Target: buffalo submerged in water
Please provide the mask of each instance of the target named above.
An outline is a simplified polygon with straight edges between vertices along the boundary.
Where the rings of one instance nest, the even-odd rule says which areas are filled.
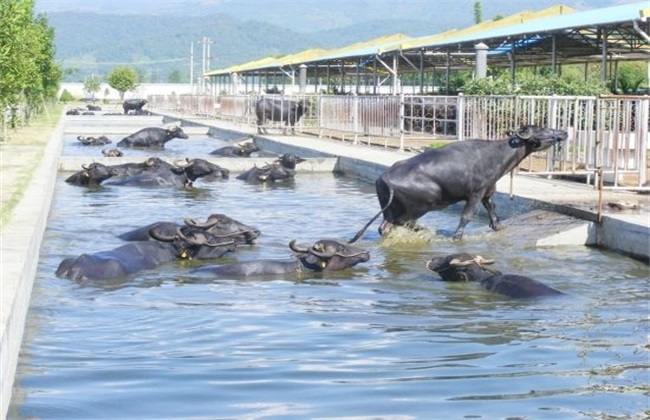
[[[350,243],[357,241],[369,226],[382,214],[384,219],[379,229],[380,235],[384,236],[395,226],[407,226],[431,211],[444,209],[450,205],[462,201],[466,202],[457,228],[454,234],[454,239],[458,240],[462,238],[464,229],[471,220],[479,204],[482,203],[489,215],[489,226],[495,230],[502,229],[491,197],[496,191],[496,183],[502,176],[511,171],[525,158],[534,152],[542,151],[567,139],[568,132],[531,125],[527,125],[512,133],[504,140],[472,140],[458,141],[436,149],[431,150],[394,164],[377,179],[375,185],[381,210],[351,239]]]
[[[488,267],[493,264],[494,260],[488,260],[480,256],[466,253],[459,253],[430,259],[425,266],[428,270],[437,274],[445,281],[454,281],[477,282],[488,291],[514,298],[526,298],[564,295],[564,293],[529,277],[512,274],[503,274],[499,271]]]

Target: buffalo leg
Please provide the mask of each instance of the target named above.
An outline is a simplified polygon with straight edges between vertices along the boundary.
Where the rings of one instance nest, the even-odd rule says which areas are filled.
[[[490,195],[482,199],[482,203],[488,213],[489,219],[490,220],[489,225],[493,230],[497,231],[502,229],[499,219],[495,211],[496,207]]]
[[[453,236],[453,240],[458,240],[462,239],[463,233],[466,226],[472,219],[478,205],[479,201],[478,197],[483,195],[472,195],[467,201],[462,213],[458,227]]]

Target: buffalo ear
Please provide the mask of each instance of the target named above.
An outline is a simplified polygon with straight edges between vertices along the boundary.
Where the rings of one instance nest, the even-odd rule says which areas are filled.
[[[521,147],[524,143],[524,141],[519,137],[515,135],[515,136],[512,137],[508,139],[508,144],[509,142],[510,147],[515,148]]]

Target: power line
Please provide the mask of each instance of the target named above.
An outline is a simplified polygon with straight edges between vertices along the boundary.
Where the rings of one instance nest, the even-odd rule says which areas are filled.
[[[175,58],[177,59],[157,60],[144,61],[122,62],[101,62],[91,61],[69,60],[61,60],[66,64],[71,64],[94,65],[129,65],[150,64],[167,63],[174,62],[187,61],[187,58]]]

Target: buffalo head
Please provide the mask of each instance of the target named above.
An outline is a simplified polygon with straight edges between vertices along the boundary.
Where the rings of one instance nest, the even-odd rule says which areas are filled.
[[[476,270],[483,271],[487,271],[492,274],[499,273],[488,269],[483,266],[494,264],[494,260],[488,260],[479,255],[474,255],[465,253],[455,254],[442,257],[434,257],[427,262],[426,267],[429,271],[437,273],[444,281],[479,281],[476,275]]]
[[[234,241],[230,239],[225,240],[215,237],[203,229],[187,226],[177,227],[173,235],[161,229],[152,228],[149,233],[153,239],[163,242],[172,242],[177,251],[178,258],[191,260],[192,259],[201,259],[218,258],[228,252],[232,252],[236,249],[236,245]]]
[[[186,225],[193,227],[207,230],[210,234],[219,239],[231,240],[239,244],[254,244],[260,235],[260,231],[256,228],[244,224],[223,214],[211,214],[205,222],[200,222],[195,219],[187,218],[184,221]]]
[[[507,133],[510,146],[514,148],[523,146],[527,146],[532,152],[544,150],[555,145],[559,142],[564,141],[568,138],[568,133],[562,130],[554,129],[532,125],[524,125],[517,130]]]
[[[302,248],[297,245],[295,240],[291,241],[289,245],[290,249],[297,254],[298,257],[305,266],[311,270],[316,271],[335,271],[350,268],[360,263],[368,261],[370,257],[369,253],[362,249],[342,244],[334,240],[323,239],[318,241],[308,248]]]

